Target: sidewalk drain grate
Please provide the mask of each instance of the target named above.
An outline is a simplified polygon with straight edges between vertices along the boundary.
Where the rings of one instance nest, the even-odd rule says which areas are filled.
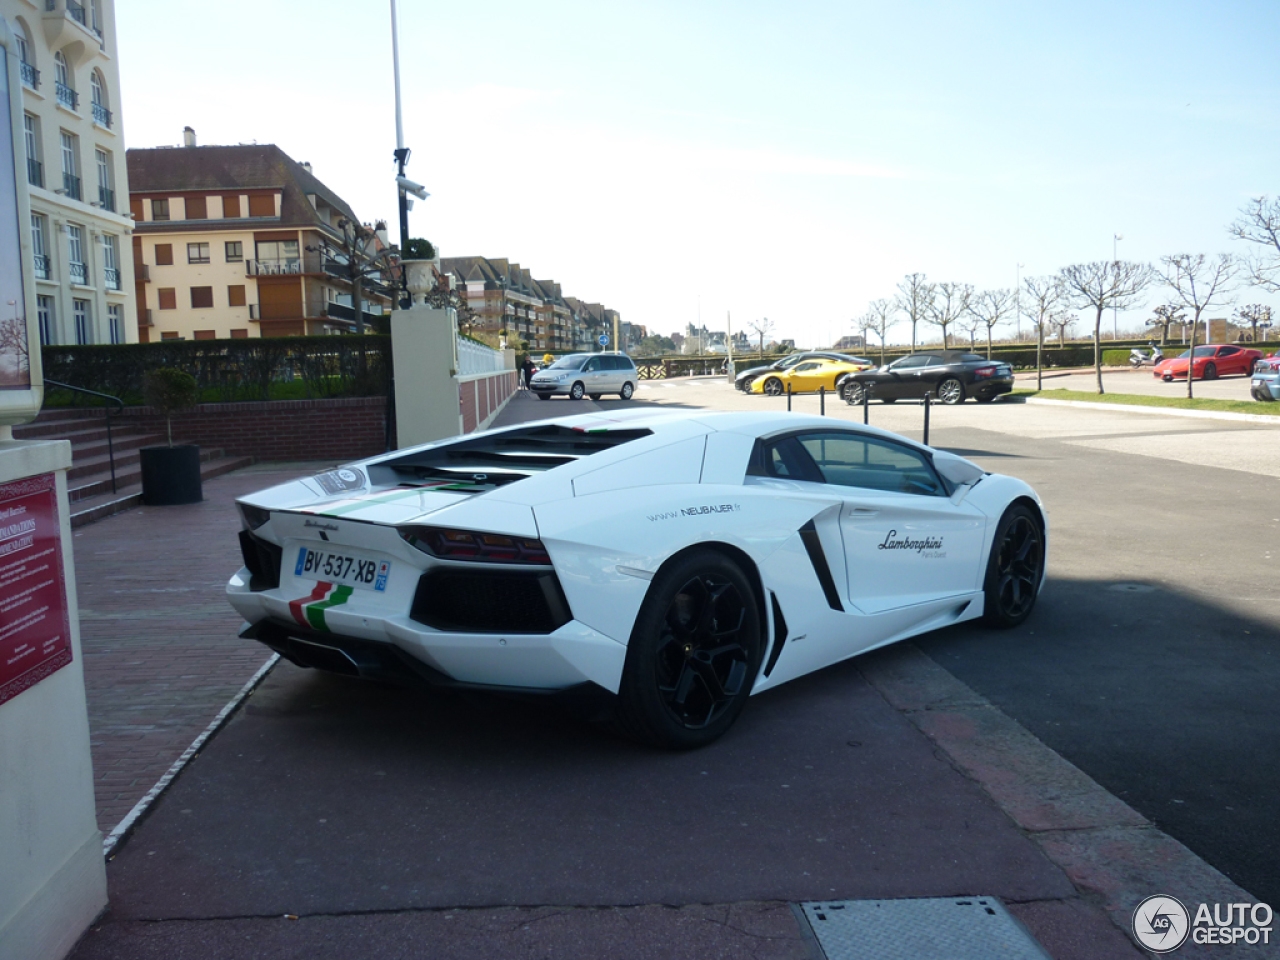
[[[1047,953],[997,899],[990,897],[807,902],[800,905],[828,960],[1050,960]]]

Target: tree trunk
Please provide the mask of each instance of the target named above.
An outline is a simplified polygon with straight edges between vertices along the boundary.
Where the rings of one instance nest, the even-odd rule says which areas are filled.
[[[1097,383],[1097,391],[1099,395],[1105,395],[1105,390],[1103,384],[1101,366],[1100,329],[1103,312],[1103,308],[1100,304],[1096,309],[1094,344],[1095,352],[1095,368]]]
[[[1044,328],[1043,321],[1038,325],[1037,334],[1037,391],[1042,390],[1042,352],[1044,340]]]
[[[988,324],[987,347],[987,359],[992,360],[992,326]]]

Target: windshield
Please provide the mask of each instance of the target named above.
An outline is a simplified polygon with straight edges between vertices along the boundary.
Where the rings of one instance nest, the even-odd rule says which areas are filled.
[[[558,359],[546,369],[579,370],[586,361],[592,355],[588,354],[576,354],[564,356]]]
[[[1210,346],[1201,346],[1194,349],[1194,356],[1197,358],[1211,357],[1216,355],[1216,347]],[[1192,355],[1190,351],[1185,351],[1179,354],[1179,359],[1185,359]]]

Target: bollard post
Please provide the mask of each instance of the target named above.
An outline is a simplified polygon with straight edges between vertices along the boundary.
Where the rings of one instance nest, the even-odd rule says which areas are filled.
[[[872,388],[872,384],[868,383],[864,388],[862,401],[863,415],[863,420],[865,426],[869,423],[869,398]]]
[[[923,443],[927,446],[929,443],[929,437],[930,415],[931,401],[929,392],[924,394],[924,414],[923,437]]]
[[[821,385],[819,390],[820,404],[820,416],[825,416],[825,385]]]
[[[792,407],[792,390],[791,385],[788,381],[787,388],[787,411],[791,413]]]

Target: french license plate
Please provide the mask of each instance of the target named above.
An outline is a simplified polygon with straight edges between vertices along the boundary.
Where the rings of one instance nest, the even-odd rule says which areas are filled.
[[[300,546],[294,576],[326,581],[384,592],[386,588],[390,570],[390,561],[372,559],[351,553],[320,550]]]

